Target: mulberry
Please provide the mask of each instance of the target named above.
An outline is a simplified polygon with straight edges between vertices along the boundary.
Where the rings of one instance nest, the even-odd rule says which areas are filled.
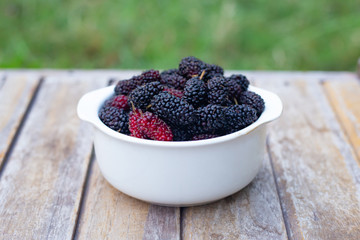
[[[133,77],[127,80],[122,80],[118,81],[117,85],[116,85],[114,90],[116,95],[127,95],[133,90],[139,86],[144,85],[142,84],[156,81],[160,81],[161,77],[159,71],[151,69],[146,71],[139,75]]]
[[[217,75],[222,75],[224,74],[224,70],[220,66],[213,64],[206,64],[206,67],[204,79],[207,80],[205,79],[210,79],[216,76]]]
[[[140,121],[142,117],[142,111],[134,108],[133,111],[130,112],[129,117],[129,126],[130,136],[143,139],[148,139],[148,138],[143,132],[140,128],[141,123],[140,122]]]
[[[160,141],[173,141],[173,135],[169,126],[162,120],[157,116],[150,112],[143,112],[139,109],[135,109],[131,114],[130,121],[130,128],[131,136],[146,139],[150,139]]]
[[[127,95],[138,86],[142,85],[144,81],[143,76],[139,75],[140,76],[133,76],[132,78],[125,80],[120,80],[116,85],[114,90],[116,95]]]
[[[249,83],[248,78],[247,80],[246,76],[239,74],[235,75],[231,75],[230,77],[226,78],[227,79],[227,83],[229,90],[229,97],[230,99],[239,98],[240,94],[248,89]]]
[[[248,91],[249,83],[248,79],[243,74],[236,74],[229,77],[224,77],[224,69],[218,65],[206,63],[195,57],[191,56],[183,58],[180,62],[178,69],[170,69],[161,72],[151,69],[129,79],[118,82],[114,89],[115,95],[106,101],[98,113],[101,121],[112,129],[139,138],[166,141],[183,141],[207,139],[220,136],[240,130],[255,122],[265,109],[265,104],[261,96],[253,92]],[[129,104],[133,106],[129,115]]]
[[[244,91],[246,92],[241,93],[240,97],[238,98],[238,102],[242,104],[246,104],[250,106],[256,110],[257,114],[257,116],[260,116],[264,110],[265,108],[265,103],[261,96],[257,94],[254,92],[248,91]]]
[[[184,90],[184,99],[195,107],[200,107],[198,106],[206,105],[207,101],[207,88],[205,82],[197,77],[193,77],[187,81]]]
[[[193,136],[192,140],[202,140],[214,138],[219,136],[218,135],[212,134],[201,134]]]
[[[184,93],[184,91],[172,88],[164,87],[163,91],[165,91],[176,97],[181,98],[183,97]]]
[[[128,97],[124,95],[116,95],[118,96],[114,96],[106,101],[104,105],[106,106],[110,106],[118,108],[118,109],[129,110],[128,99]]]
[[[178,69],[174,68],[176,69],[170,69],[162,71],[160,75],[161,75],[162,78],[164,75],[180,74],[179,73]]]
[[[107,126],[112,129],[121,133],[128,134],[129,134],[128,121],[129,123],[129,116],[127,112],[122,109],[119,109],[115,107],[109,106],[106,106],[102,107],[99,113],[99,117],[102,122]]]
[[[173,141],[187,141],[192,139],[192,137],[188,131],[188,129],[184,127],[173,127],[171,128],[173,135]]]
[[[196,75],[199,76],[200,76],[203,71],[206,70],[206,64],[200,60],[192,56],[190,56],[182,59],[179,65],[179,71],[181,75],[188,79],[189,79]]]
[[[215,104],[225,106],[231,105],[232,103],[230,99],[229,98],[229,89],[227,83],[227,81],[223,76],[217,75],[216,76],[209,80],[207,84],[208,88],[208,100],[210,104]]]
[[[176,97],[167,92],[162,92],[154,97],[151,102],[151,106],[150,110],[157,115],[167,123],[171,126],[185,126],[191,124],[195,119],[195,114],[193,106],[191,105],[181,98]]]
[[[145,71],[140,75],[142,76],[144,80],[142,80],[146,83],[150,82],[159,81],[161,80],[161,76],[158,70],[151,69],[146,71]]]
[[[230,133],[243,129],[257,120],[256,110],[249,106],[244,104],[240,104],[242,105],[233,105],[229,107],[227,107],[225,111],[225,115],[227,123],[227,127],[228,133]]]
[[[170,87],[172,87],[176,89],[183,90],[185,86],[187,79],[175,72],[174,73],[164,74],[161,75],[161,79],[160,81],[161,83]]]
[[[225,112],[225,108],[222,106],[210,104],[206,106],[199,108],[196,112],[196,123],[192,129],[193,133],[193,135],[196,135],[206,133],[213,133],[211,134],[219,133],[223,132],[227,125]]]
[[[150,103],[152,98],[156,95],[161,91],[162,91],[163,87],[160,83],[161,82],[151,82],[144,85],[138,87],[129,94],[129,98],[128,101],[132,103],[135,107],[142,110],[146,110]]]

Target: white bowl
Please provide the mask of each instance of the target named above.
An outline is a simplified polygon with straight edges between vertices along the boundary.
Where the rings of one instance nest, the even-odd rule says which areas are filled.
[[[168,142],[140,139],[122,134],[112,130],[102,123],[98,116],[99,109],[102,105],[113,93],[114,85],[87,93],[79,101],[77,111],[80,119],[89,122],[95,126],[94,146],[98,164],[103,175],[107,181],[117,189],[126,194],[145,201],[161,205],[176,206],[182,206],[197,205],[218,200],[239,191],[252,181],[260,169],[264,155],[266,132],[265,124],[279,117],[282,111],[282,103],[278,96],[268,91],[251,86],[249,90],[258,93],[265,101],[265,109],[258,120],[246,128],[231,134],[207,140],[175,142]]]

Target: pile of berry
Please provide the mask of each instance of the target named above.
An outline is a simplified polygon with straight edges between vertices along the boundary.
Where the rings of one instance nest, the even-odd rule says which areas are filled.
[[[161,72],[154,70],[149,70],[127,80],[122,80],[118,82],[114,90],[116,94],[106,101],[100,110],[99,117],[103,123],[112,129],[121,133],[139,138],[163,141],[183,141],[207,139],[225,135],[242,129],[256,121],[265,108],[264,100],[257,94],[248,90],[249,82],[245,76],[240,74],[225,78],[223,69],[219,66],[205,63],[194,57],[185,57],[180,61],[178,69],[172,69]]]

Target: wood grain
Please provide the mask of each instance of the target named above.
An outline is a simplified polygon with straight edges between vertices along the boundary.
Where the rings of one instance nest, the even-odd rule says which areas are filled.
[[[183,223],[183,239],[287,239],[287,236],[279,201],[277,194],[273,176],[268,157],[266,156],[261,170],[254,180],[245,188],[237,193],[220,201],[203,206],[186,208],[183,210],[184,214]]]
[[[89,185],[87,190],[76,236],[77,239],[149,239],[179,239],[180,233],[180,217],[179,208],[174,208],[155,206],[133,198],[126,195],[111,186],[102,176],[97,164],[95,163],[90,174]]]
[[[294,239],[360,239],[360,173],[358,164],[326,97],[322,87],[317,79],[309,80],[293,79],[273,81],[265,78],[258,80],[258,85],[275,92],[279,94],[284,104],[284,111],[282,117],[271,125],[270,130],[269,147],[275,173],[281,201],[284,208],[284,215],[289,227],[289,238]]]
[[[108,78],[125,79],[141,71],[101,70],[97,71],[67,70],[40,70],[1,70],[12,82],[0,78],[0,131],[10,126],[11,131],[7,133],[0,132],[0,143],[5,142],[6,149],[11,143],[35,91],[40,76],[50,76],[42,84],[10,155],[1,173],[0,184],[0,239],[69,239],[74,237],[80,239],[287,239],[360,239],[360,169],[356,158],[358,154],[359,108],[355,73],[343,72],[275,72],[241,71],[260,86],[278,93],[283,100],[285,107],[283,115],[280,120],[270,124],[268,144],[269,155],[265,155],[264,166],[253,182],[243,190],[223,200],[203,206],[182,209],[161,207],[142,202],[127,196],[111,187],[103,178],[96,163],[90,165],[89,179],[85,193],[83,193],[92,150],[92,136],[91,127],[77,118],[75,111],[77,102],[82,94],[92,89],[105,86]],[[11,112],[9,119],[3,117],[3,112]],[[326,80],[324,84],[320,85],[320,80]]]
[[[357,157],[359,164],[360,162],[360,94],[360,84],[358,80],[352,79],[354,80],[329,81],[325,81],[323,85],[327,94],[328,98],[331,103],[334,110],[354,150]]]
[[[34,94],[39,83],[39,77],[23,75],[16,76],[0,76],[0,136],[0,169],[2,165],[6,154],[9,150],[10,146],[32,98],[33,98]]]
[[[80,121],[76,113],[76,106],[79,99],[83,94],[93,89],[106,85],[107,79],[93,79],[89,78],[81,79],[64,77],[66,78],[58,78],[46,79],[40,89],[10,157],[0,179],[0,239],[68,239],[72,237],[78,213],[80,200],[92,148],[92,133],[89,125]]]

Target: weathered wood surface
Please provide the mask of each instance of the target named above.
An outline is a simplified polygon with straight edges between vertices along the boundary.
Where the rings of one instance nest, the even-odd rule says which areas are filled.
[[[324,90],[318,80],[308,81],[299,79],[273,80],[259,78],[258,85],[275,92],[279,94],[284,104],[284,111],[282,117],[271,125],[268,146],[272,160],[276,182],[278,186],[280,199],[284,210],[284,216],[288,230],[289,238],[294,239],[359,239],[360,235],[360,170],[349,144],[326,97]]]
[[[270,239],[287,239],[286,231],[279,201],[268,156],[265,156],[263,167],[256,177],[246,188],[235,194],[217,202],[202,206],[192,207],[183,209],[183,217],[182,221],[183,227],[183,239]]]
[[[38,76],[29,76],[25,75],[13,76],[0,75],[0,170],[2,166],[5,156],[9,150],[14,137],[22,121],[26,111],[35,93],[40,80]]]
[[[351,143],[360,164],[360,81],[354,79],[352,80],[328,81],[324,83],[325,90],[335,112],[341,123],[345,133]]]
[[[163,239],[175,240],[180,239],[180,208],[163,207],[152,205],[125,195],[114,188],[104,179],[96,162],[91,165],[87,189],[85,192],[83,206],[79,218],[78,227],[75,236],[76,239]],[[140,71],[129,71],[127,72],[115,73],[111,72],[111,79],[115,85],[117,80],[129,78]]]
[[[93,70],[50,70],[1,70],[0,74],[9,79],[21,79],[14,89],[7,85],[11,82],[0,78],[0,110],[14,115],[13,132],[7,135],[1,132],[0,139],[6,136],[6,149],[10,146],[18,129],[19,133],[0,175],[0,239],[217,239],[360,239],[360,184],[359,151],[359,86],[355,74],[347,72],[294,72],[242,71],[257,85],[279,94],[285,106],[283,116],[269,125],[268,152],[264,158],[264,166],[252,183],[241,191],[223,200],[207,205],[188,208],[172,208],[155,206],[129,197],[110,186],[102,176],[94,158],[91,165],[92,139],[91,127],[76,117],[76,104],[82,94],[92,89],[105,86],[109,79],[125,79],[142,71]],[[37,92],[36,87],[42,75],[45,79]],[[8,101],[6,111],[2,103]],[[1,116],[0,123],[7,121]],[[226,71],[229,75],[235,71]],[[4,86],[11,90],[4,91]],[[28,109],[32,98],[34,101]]]
[[[5,168],[2,173],[0,181],[0,239],[70,239],[74,232],[81,196],[92,148],[91,132],[89,126],[78,119],[76,112],[77,101],[86,92],[106,85],[107,80],[99,79],[54,78],[45,80],[39,91],[16,144]]]
[[[92,168],[90,176],[88,188],[85,195],[83,207],[80,217],[78,230],[76,236],[77,239],[162,239],[179,239],[180,233],[180,213],[179,208],[175,208],[155,206],[130,197],[120,192],[111,186],[103,177],[96,162]]]

